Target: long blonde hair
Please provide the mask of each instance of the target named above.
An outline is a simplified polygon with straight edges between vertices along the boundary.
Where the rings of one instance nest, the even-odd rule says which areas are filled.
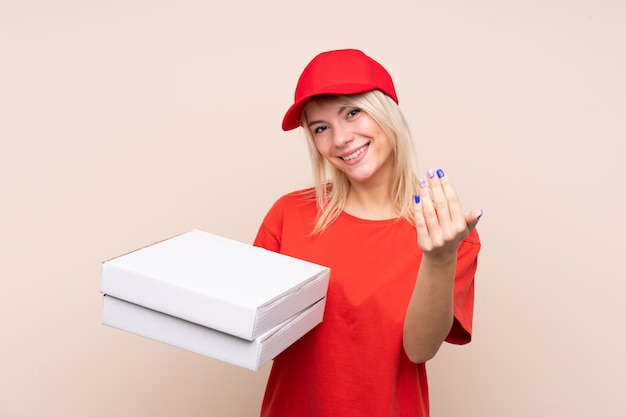
[[[314,97],[309,102],[327,103],[331,102],[356,107],[367,113],[381,128],[389,138],[393,146],[394,166],[392,177],[392,192],[390,196],[399,218],[403,218],[413,224],[413,212],[412,208],[414,197],[418,192],[417,187],[417,169],[415,148],[407,122],[396,103],[390,97],[378,90],[374,90],[365,93],[350,95],[327,95]],[[305,127],[304,129],[311,159],[315,186],[313,190],[318,209],[318,215],[312,234],[322,233],[339,215],[344,208],[350,186],[350,180],[344,173],[327,162],[317,149],[311,131]],[[308,126],[305,109],[302,113],[302,126]]]

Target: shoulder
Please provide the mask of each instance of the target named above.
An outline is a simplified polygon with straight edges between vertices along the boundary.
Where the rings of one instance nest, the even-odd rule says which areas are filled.
[[[314,188],[305,188],[288,193],[283,195],[276,200],[272,206],[269,213],[275,213],[296,210],[300,210],[305,208],[316,207],[316,200]]]
[[[264,247],[271,250],[280,251],[285,235],[297,233],[303,228],[308,228],[309,233],[316,215],[316,202],[314,189],[309,188],[291,192],[283,195],[275,201],[265,216],[260,227],[255,240],[255,245]]]

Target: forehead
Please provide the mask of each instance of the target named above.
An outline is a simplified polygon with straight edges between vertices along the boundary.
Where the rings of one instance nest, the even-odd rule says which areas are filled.
[[[344,107],[352,105],[353,103],[345,97],[328,95],[314,97],[308,101],[303,111],[306,116],[313,114],[329,112],[335,113]]]

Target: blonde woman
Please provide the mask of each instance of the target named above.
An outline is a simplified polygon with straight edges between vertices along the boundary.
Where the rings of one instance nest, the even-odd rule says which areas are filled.
[[[416,158],[408,126],[398,106],[398,98],[390,75],[379,63],[358,50],[348,49],[320,53],[306,66],[297,84],[294,102],[285,115],[282,126],[284,130],[303,128],[309,145],[316,184],[312,188],[289,193],[279,199],[268,212],[257,234],[255,245],[330,267],[331,271],[324,321],[274,360],[261,410],[262,417],[429,416],[428,390],[425,363],[435,355],[444,341],[457,344],[469,343],[471,337],[473,310],[474,280],[480,243],[475,227],[482,213],[479,209],[464,215],[453,186],[443,170],[428,170],[422,179],[415,168]]]

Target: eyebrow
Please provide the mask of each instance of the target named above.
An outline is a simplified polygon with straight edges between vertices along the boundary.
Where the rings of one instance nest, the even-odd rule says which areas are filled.
[[[346,110],[346,109],[352,107],[350,106],[344,105],[346,106],[341,106],[338,110],[336,114],[339,115]],[[308,123],[308,127],[310,127],[315,124],[324,123],[324,121],[320,120],[313,120],[315,121],[311,121]]]

